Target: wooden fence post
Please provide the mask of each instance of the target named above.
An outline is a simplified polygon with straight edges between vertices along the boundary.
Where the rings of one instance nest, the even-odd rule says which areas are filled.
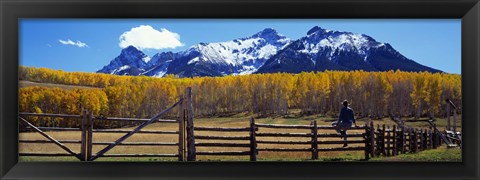
[[[390,130],[391,132],[390,126],[387,126],[387,130],[386,143],[386,155],[389,156],[391,155],[390,150],[391,152],[391,134]]]
[[[439,131],[438,130],[436,136],[437,136],[436,140],[437,138],[437,147],[440,147],[442,144],[442,139],[440,135],[441,132]]]
[[[411,148],[411,153],[415,153],[415,142],[416,138],[415,133],[416,135],[415,129],[412,128],[411,131],[411,146],[410,150]]]
[[[397,129],[396,125],[393,125],[393,130],[392,134],[393,138],[392,144],[393,142],[393,150],[392,155],[398,155],[397,142]]]
[[[411,150],[410,145],[411,147],[411,143],[410,140],[411,142],[410,132],[410,128],[405,128],[405,153],[409,152]]]
[[[424,136],[423,135],[423,129],[420,129],[419,134],[419,142],[420,140],[419,146],[419,150],[422,151],[423,149]]]
[[[179,115],[180,115],[178,120],[179,124],[179,137],[178,141],[179,145],[178,154],[178,160],[180,161],[184,161],[185,153],[185,112],[186,114],[185,107],[185,102],[187,101],[183,101],[179,106]],[[184,96],[181,96],[182,100]]]
[[[430,142],[429,137],[429,130],[427,129],[425,129],[425,149],[429,149],[429,140]]]
[[[438,131],[436,131],[436,124],[433,124],[433,131],[434,145],[433,145],[435,149],[439,146],[439,140]]]
[[[442,140],[440,136],[440,132],[438,130],[436,133],[437,147],[440,147],[441,145]]]
[[[406,144],[405,127],[402,127],[401,130],[401,140],[400,149],[402,154],[405,154],[406,152],[406,146],[405,146]]]
[[[383,151],[381,151],[384,156],[386,156],[385,141],[386,143],[385,129],[386,125],[384,124],[383,123],[382,130],[381,135],[382,135],[381,150]]]
[[[429,143],[428,147],[431,149],[435,148],[435,144],[433,143],[434,139],[433,135],[434,133],[432,130],[432,129],[431,125],[428,131],[428,137]]]
[[[373,121],[371,121],[370,124],[370,130],[369,128],[370,134],[370,145],[371,157],[374,157],[375,155],[375,132],[374,134],[375,129],[374,128]]]
[[[414,136],[413,140],[414,144],[413,142],[414,148],[413,152],[416,152],[414,153],[418,152],[418,129],[415,129],[414,132]]]
[[[453,111],[454,112],[453,115],[454,115],[453,120],[453,131],[456,138],[456,136],[457,130],[456,132],[457,128],[457,122],[456,124],[457,120],[457,115],[456,108],[454,108]]]
[[[425,142],[424,135],[424,130],[422,129],[420,129],[420,133],[419,134],[420,138],[418,139],[420,139],[419,150],[422,151],[424,150],[424,140]]]
[[[433,136],[432,131],[430,128],[428,133],[429,139],[428,137],[429,141],[429,147],[428,145],[429,149],[431,149],[433,148],[433,138],[432,140]]]
[[[81,139],[80,156],[82,157],[82,161],[84,161],[88,160],[86,155],[87,143],[87,132],[88,134],[87,127],[87,111],[85,110],[83,110],[82,113],[81,129]]]
[[[425,135],[427,135],[427,131],[428,130],[424,129],[421,131],[423,132],[422,135],[422,150],[426,150],[427,148],[428,136]]]
[[[423,134],[423,140],[424,138],[423,147],[424,145],[423,150],[426,150],[428,147],[428,133],[427,129],[424,129]]]
[[[450,107],[451,109],[450,104],[448,99],[446,100],[447,104],[446,102],[447,108],[446,106],[447,114],[447,130],[450,130],[451,126],[451,122],[450,118],[451,120],[450,115],[451,111]]]
[[[409,145],[408,148],[409,146],[409,151],[410,153],[414,153],[414,140],[413,142],[414,136],[413,129],[411,128],[410,127],[408,131],[409,135],[408,133],[409,140],[408,143],[409,141]]]
[[[382,152],[381,147],[381,143],[383,139],[382,139],[383,137],[381,135],[381,129],[379,124],[377,124],[377,129],[376,136],[375,141],[376,139],[376,147],[375,145],[376,149],[375,152],[377,157],[380,156],[381,152]]]
[[[312,136],[311,144],[312,152],[312,160],[314,160],[318,159],[318,132],[317,123],[314,119],[312,122],[311,120],[311,125],[313,126],[311,130]]]
[[[87,157],[87,161],[89,161],[91,159],[92,155],[92,150],[93,142],[92,144],[93,138],[93,120],[94,122],[93,112],[89,111],[87,111],[87,123],[86,125],[88,133],[87,134],[87,145],[86,143],[87,151],[86,149]]]
[[[424,135],[423,133],[424,139],[424,143],[423,141],[424,147],[423,148],[424,150],[428,149],[428,133],[427,129],[424,129]]]
[[[192,88],[190,87],[189,86],[186,90],[186,95],[187,105],[186,103],[187,109],[187,146],[188,150],[187,161],[195,161],[196,159],[196,153],[195,142],[194,131],[193,114],[192,93]]]
[[[254,118],[251,118],[250,121],[250,161],[256,161],[257,150],[256,135],[256,129],[255,122]]]
[[[370,142],[371,138],[370,137],[370,133],[368,121],[366,122],[365,123],[365,127],[364,125],[365,131],[365,135],[362,137],[364,137],[365,145],[365,151],[364,149],[365,156],[365,160],[369,160],[369,156],[371,149]]]
[[[438,133],[438,137],[439,141],[438,139],[439,143],[439,146],[441,146],[444,142],[442,138],[442,135],[440,131]]]

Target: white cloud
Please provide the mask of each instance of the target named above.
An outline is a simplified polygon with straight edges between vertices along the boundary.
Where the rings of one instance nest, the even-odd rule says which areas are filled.
[[[67,40],[59,40],[60,43],[66,45],[71,45],[76,46],[81,48],[85,47],[89,47],[88,46],[87,44],[77,40],[76,42],[73,41],[69,39]]]
[[[119,45],[122,49],[131,45],[141,50],[146,49],[157,49],[155,50],[170,48],[174,48],[179,47],[184,45],[180,40],[180,35],[174,32],[172,32],[164,28],[157,30],[152,27],[148,25],[140,25],[142,26],[135,27],[123,33],[119,38],[120,42],[119,41]]]

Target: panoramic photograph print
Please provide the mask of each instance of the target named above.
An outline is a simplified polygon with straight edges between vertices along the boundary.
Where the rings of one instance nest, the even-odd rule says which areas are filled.
[[[31,19],[19,19],[18,144],[19,162],[56,161],[118,161],[137,162],[192,161],[266,161],[353,162],[357,161],[404,162],[462,162],[462,132],[461,19]]]

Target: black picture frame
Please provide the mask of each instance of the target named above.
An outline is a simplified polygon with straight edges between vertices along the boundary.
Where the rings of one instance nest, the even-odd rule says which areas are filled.
[[[312,0],[195,0],[144,0],[140,1],[74,0],[0,0],[1,54],[0,69],[0,179],[81,179],[85,178],[140,179],[146,178],[163,179],[388,179],[479,179],[479,152],[479,112],[480,38],[480,4],[478,0]],[[290,18],[455,18],[462,19],[462,102],[463,136],[462,162],[319,162],[169,162],[141,163],[137,162],[45,162],[24,163],[17,162],[18,148],[18,66],[19,54],[18,48],[19,18]]]

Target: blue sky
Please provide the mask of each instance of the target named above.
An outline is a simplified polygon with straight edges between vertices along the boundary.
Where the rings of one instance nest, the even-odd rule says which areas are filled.
[[[167,51],[178,52],[200,42],[219,42],[250,36],[268,27],[276,30],[291,39],[297,39],[305,35],[308,30],[315,26],[319,26],[325,29],[365,34],[370,36],[380,42],[390,43],[394,48],[407,57],[419,63],[450,73],[461,74],[461,19],[388,19],[352,19],[348,20],[343,19],[242,19],[107,19],[20,19],[20,65],[58,69],[66,71],[94,72],[106,65],[114,58],[119,55],[123,45],[130,43],[141,43],[146,44],[142,50],[150,56],[158,52]],[[152,42],[134,42],[133,38],[146,31],[159,35],[159,39],[145,39]],[[150,26],[154,29],[144,29],[140,31],[142,25]],[[148,44],[159,40],[165,42],[154,44]],[[121,40],[125,41],[121,45]]]

